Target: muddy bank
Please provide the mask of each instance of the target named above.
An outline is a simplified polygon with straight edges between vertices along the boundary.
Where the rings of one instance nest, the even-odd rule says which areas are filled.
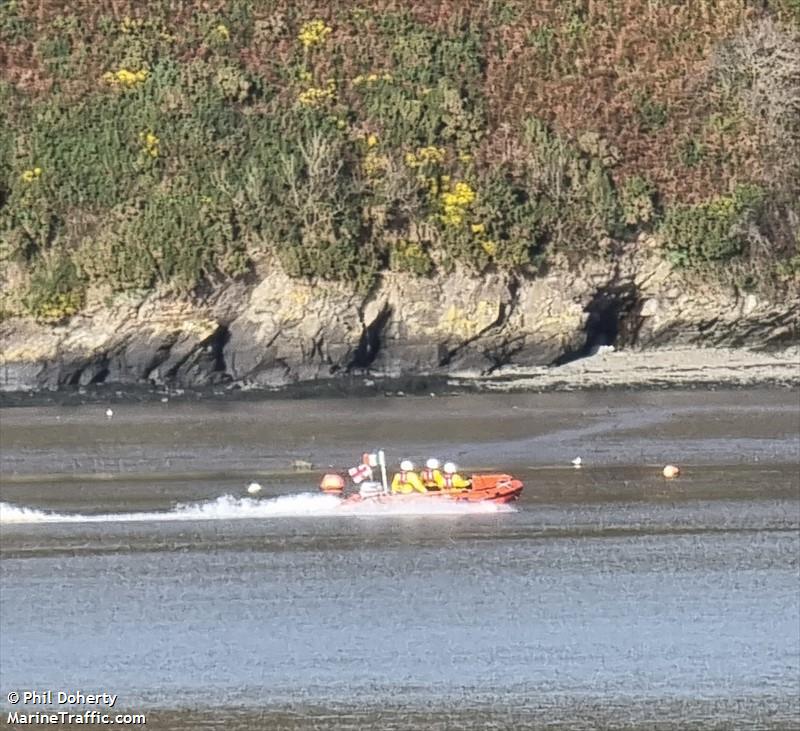
[[[537,277],[497,273],[477,278],[463,272],[427,280],[389,272],[369,294],[360,294],[336,283],[295,281],[271,266],[248,282],[231,283],[198,301],[179,301],[154,294],[96,303],[68,322],[53,326],[12,318],[0,324],[0,390],[20,391],[103,384],[143,385],[194,388],[228,384],[246,388],[267,388],[346,377],[389,378],[468,375],[473,380],[514,377],[527,388],[713,383],[795,383],[800,316],[796,291],[767,296],[683,281],[653,252],[639,246],[637,253],[573,269],[565,264]],[[584,357],[608,347],[627,353],[585,361]],[[750,354],[743,348],[765,351],[772,355]]]

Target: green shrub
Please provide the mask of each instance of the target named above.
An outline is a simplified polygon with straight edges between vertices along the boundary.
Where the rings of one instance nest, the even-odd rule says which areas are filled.
[[[656,213],[654,203],[655,190],[649,182],[638,176],[634,176],[625,180],[620,194],[623,220],[625,224],[632,227],[650,224],[654,221]]]
[[[46,175],[38,165],[17,173],[16,179],[10,175],[12,183],[11,188],[7,195],[6,203],[0,210],[0,235],[2,242],[2,257],[7,258],[30,260],[38,253],[46,251],[57,237],[62,225],[62,221],[54,209],[46,193],[44,179]]]
[[[648,133],[652,133],[664,127],[668,119],[668,110],[666,105],[653,99],[649,93],[644,93],[637,96],[635,100],[636,109],[639,119],[639,125],[641,130]]]
[[[369,239],[362,216],[357,163],[348,154],[344,141],[334,134],[318,130],[300,139],[286,151],[278,151],[277,192],[281,208],[265,222],[266,237],[284,268],[292,276],[319,277],[325,279],[342,279],[353,282],[363,292],[370,287],[381,264],[378,252]]]
[[[27,293],[23,300],[25,308],[35,318],[44,322],[59,322],[77,313],[83,305],[84,297],[84,286],[74,262],[67,254],[60,251],[53,251],[40,255],[34,262]]]
[[[575,254],[595,253],[597,244],[601,239],[618,234],[622,228],[620,206],[613,183],[607,169],[601,160],[583,153],[568,141],[552,132],[539,120],[533,118],[526,121],[522,135],[526,148],[526,185],[530,199],[537,201],[537,219],[554,249]]]
[[[56,98],[34,109],[30,135],[19,138],[28,155],[28,167],[38,166],[43,170],[41,189],[54,206],[64,208],[83,205],[111,207],[121,202],[133,192],[137,181],[135,175],[140,154],[139,133],[146,128],[151,128],[146,99],[140,90],[126,94],[95,97],[78,104],[65,104]]]
[[[776,265],[776,272],[778,276],[784,279],[800,281],[800,253],[799,253],[791,257],[780,261]]]
[[[424,87],[432,87],[441,77],[456,81],[461,80],[465,85],[480,80],[482,76],[483,50],[481,38],[474,30],[470,29],[450,34],[438,32],[415,21],[410,15],[403,13],[386,13],[379,18],[379,31],[392,42],[390,53],[391,71],[399,78]]]
[[[353,99],[355,108],[380,129],[387,143],[396,147],[409,148],[437,144],[453,144],[460,150],[472,150],[479,143],[485,128],[485,103],[481,92],[483,53],[479,37],[469,33],[450,37],[421,28],[402,17],[390,16],[381,23],[385,33],[395,33],[390,53],[392,60],[391,73],[366,73],[353,79]]]
[[[688,168],[693,168],[698,166],[706,156],[706,146],[695,137],[691,137],[682,141],[678,147],[678,157],[681,163]]]
[[[242,244],[236,235],[236,218],[229,204],[214,199],[191,187],[187,181],[178,179],[170,188],[159,189],[146,199],[116,208],[113,224],[95,239],[86,239],[75,257],[81,270],[93,282],[109,284],[115,290],[148,288],[158,284],[168,285],[181,292],[189,292],[203,279],[218,273],[227,276],[241,275],[248,269],[248,260]]]
[[[24,15],[20,6],[19,0],[5,0],[0,6],[0,41],[10,44],[28,39],[33,35],[34,23],[32,19]]]
[[[536,50],[546,64],[550,62],[554,48],[554,37],[555,33],[553,29],[548,23],[539,26],[528,34],[527,39],[527,43]]]
[[[506,269],[518,268],[531,263],[539,242],[544,233],[542,210],[529,196],[526,190],[513,180],[510,175],[502,170],[495,170],[485,179],[480,181],[478,197],[472,208],[470,230],[473,254],[471,263],[479,268],[491,263]]]
[[[660,231],[668,260],[677,267],[702,269],[729,261],[744,254],[747,248],[746,227],[757,219],[764,200],[764,192],[753,186],[740,186],[730,195],[717,197],[707,202],[692,206],[680,205],[667,209]]]
[[[395,271],[408,272],[420,276],[427,276],[433,271],[434,263],[426,247],[419,243],[402,240],[398,240],[391,243],[389,249],[389,268]]]

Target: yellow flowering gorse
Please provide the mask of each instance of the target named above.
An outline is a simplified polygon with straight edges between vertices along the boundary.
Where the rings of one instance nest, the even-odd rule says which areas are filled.
[[[335,99],[336,89],[335,81],[331,79],[327,83],[326,87],[311,87],[303,91],[298,94],[297,100],[302,106],[311,107],[317,107],[333,101]]]
[[[123,68],[113,72],[106,72],[102,77],[103,81],[112,86],[124,88],[132,88],[141,84],[147,80],[149,73],[146,69],[142,69],[135,71]]]
[[[214,30],[214,34],[219,40],[224,41],[228,41],[230,37],[230,32],[226,25],[222,24],[218,24]]]
[[[475,192],[467,182],[459,181],[450,186],[450,189],[442,192],[440,196],[440,201],[442,210],[441,219],[445,226],[458,226],[463,223],[467,210],[475,200],[477,196]]]
[[[389,82],[393,81],[394,77],[389,73],[384,73],[380,74],[376,73],[371,73],[367,75],[359,75],[354,78],[352,82],[353,86],[358,86],[366,84],[371,85],[380,82],[380,81]]]
[[[386,156],[377,154],[371,151],[366,154],[362,163],[362,169],[368,178],[375,178],[384,173],[389,165],[389,161]]]
[[[485,253],[492,257],[496,256],[497,250],[497,245],[495,241],[489,240],[485,240],[481,242],[481,246]]]
[[[27,183],[31,183],[41,177],[42,171],[41,167],[34,167],[34,168],[25,170],[21,175],[22,180]]]
[[[415,152],[410,152],[405,155],[405,162],[408,167],[415,168],[423,166],[427,164],[440,164],[445,161],[446,153],[444,148],[432,146],[420,148]]]
[[[417,242],[400,240],[395,243],[390,250],[390,268],[401,271],[410,271],[420,275],[424,275],[430,272],[433,263],[430,257],[423,247]]]
[[[305,23],[302,27],[298,35],[298,39],[306,49],[307,48],[323,43],[332,31],[331,27],[326,25],[324,21],[318,19]]]
[[[139,137],[143,144],[144,149],[147,155],[153,158],[159,157],[160,151],[159,147],[160,143],[160,138],[150,131],[140,133]]]
[[[128,16],[125,16],[119,24],[119,28],[122,33],[129,34],[138,32],[144,27],[144,21],[139,19],[132,19]]]
[[[40,307],[36,313],[37,320],[54,323],[77,313],[80,308],[80,295],[75,292],[55,294],[48,298],[47,303]]]

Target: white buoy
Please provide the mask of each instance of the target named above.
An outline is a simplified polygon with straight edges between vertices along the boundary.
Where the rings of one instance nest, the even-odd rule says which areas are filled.
[[[262,487],[259,483],[255,482],[251,482],[247,487],[247,492],[252,495],[259,493],[262,489]]]
[[[581,468],[582,466],[582,459],[581,457],[577,457],[571,461],[571,464],[577,469]]]
[[[680,474],[680,468],[671,464],[667,464],[663,469],[662,473],[665,478],[670,479],[678,477]]]
[[[105,413],[105,416],[108,418],[112,418],[114,414],[113,410],[110,408],[108,408]]]

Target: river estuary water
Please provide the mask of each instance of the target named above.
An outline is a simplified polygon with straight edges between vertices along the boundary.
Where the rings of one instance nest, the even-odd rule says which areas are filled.
[[[8,692],[76,690],[119,695],[114,709],[148,714],[148,728],[393,729],[619,728],[632,729],[794,729],[800,724],[800,409],[796,391],[752,391],[465,395],[435,397],[116,403],[109,419],[102,403],[0,409],[0,688],[1,728],[7,728]],[[395,458],[452,457],[467,470],[504,470],[525,480],[524,496],[512,509],[341,508],[316,490],[321,470],[354,465],[362,451],[382,446]],[[681,478],[666,482],[659,472],[667,461],[682,465]],[[296,459],[314,463],[310,473],[293,470]],[[254,480],[264,488],[253,498],[245,489]]]

